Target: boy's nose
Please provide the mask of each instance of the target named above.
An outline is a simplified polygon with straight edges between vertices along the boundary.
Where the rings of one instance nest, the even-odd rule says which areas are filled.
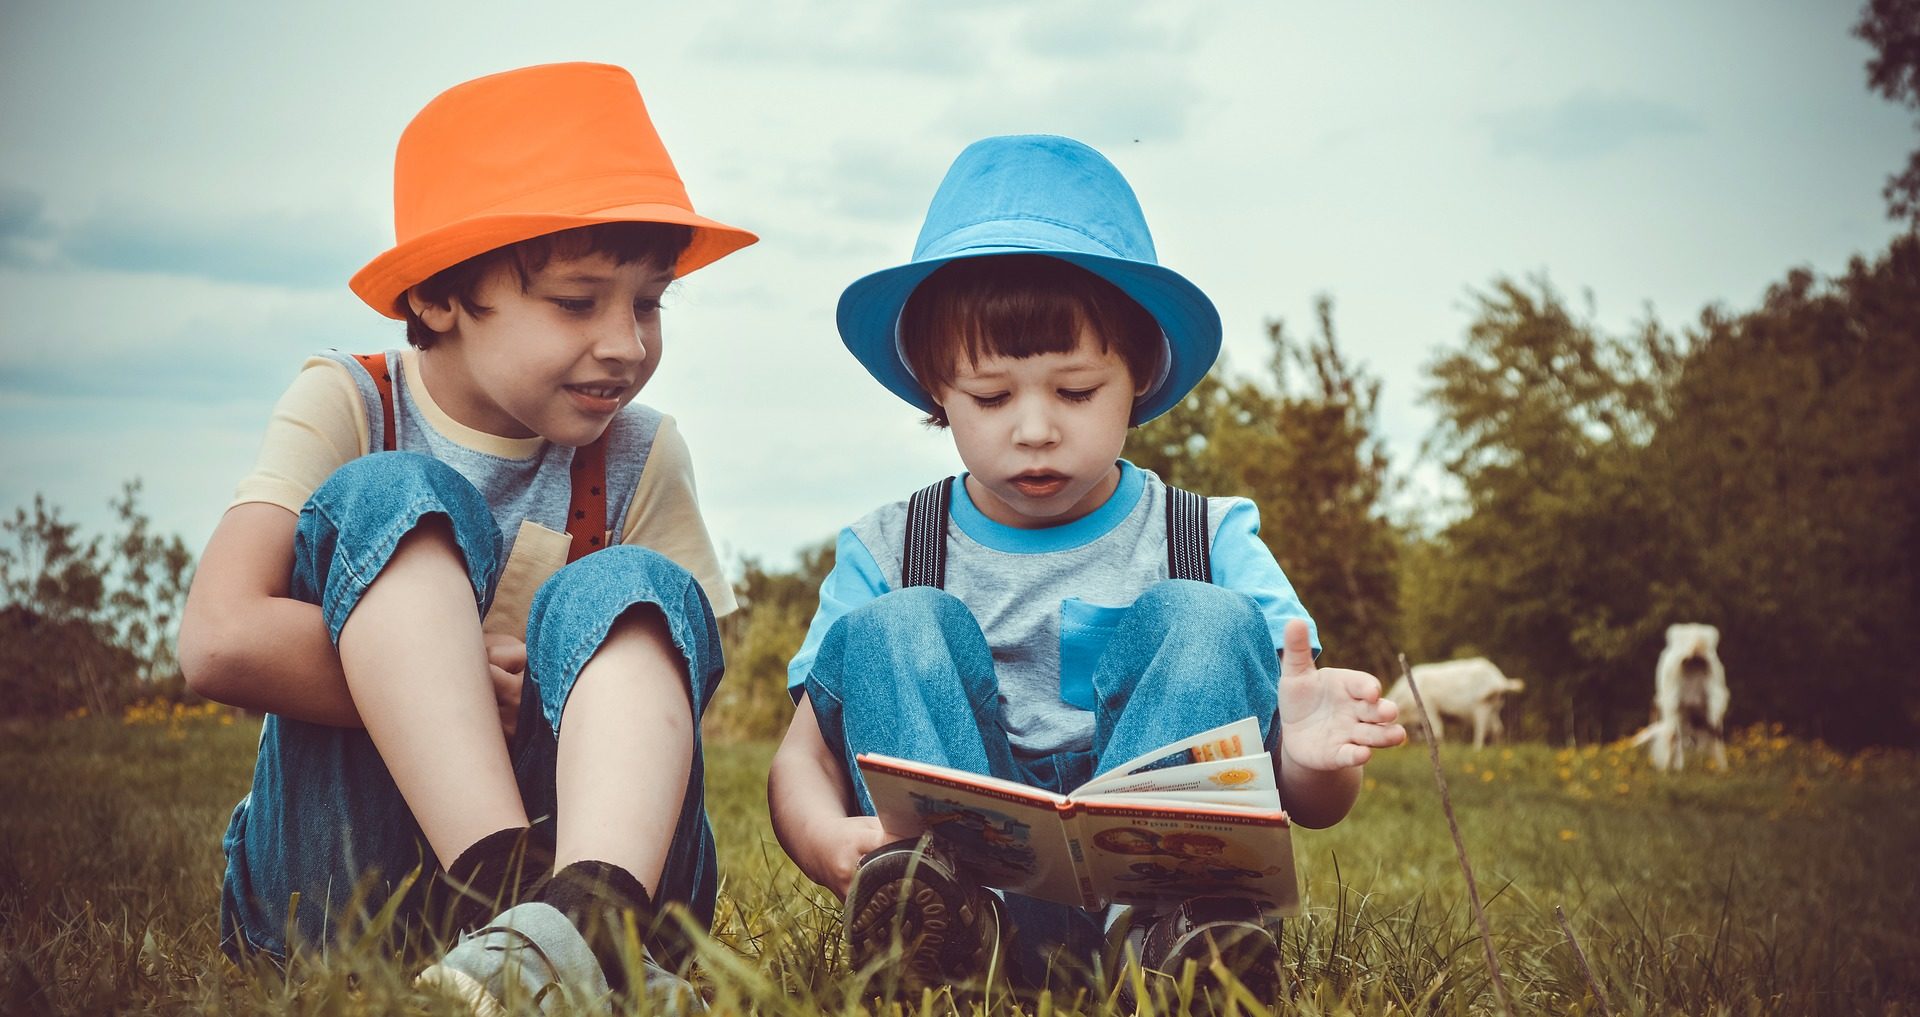
[[[595,339],[595,352],[600,358],[628,363],[641,363],[647,359],[647,342],[650,330],[657,326],[630,312],[625,314],[610,314],[598,327]]]
[[[1057,442],[1058,430],[1051,414],[1036,406],[1019,408],[1014,427],[1013,438],[1016,444],[1025,447],[1044,447]]]

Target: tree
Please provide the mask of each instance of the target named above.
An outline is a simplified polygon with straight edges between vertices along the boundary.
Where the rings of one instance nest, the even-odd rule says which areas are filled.
[[[1664,384],[1682,358],[1674,340],[1652,323],[1629,341],[1610,338],[1573,312],[1545,278],[1525,284],[1502,278],[1482,294],[1463,349],[1441,356],[1427,368],[1434,382],[1425,397],[1441,416],[1426,448],[1466,491],[1466,513],[1409,551],[1406,588],[1412,645],[1420,660],[1484,654],[1529,685],[1521,707],[1532,729],[1555,735],[1593,737],[1618,729],[1646,706],[1642,687],[1626,679],[1640,646],[1664,624],[1664,608],[1649,596],[1648,578],[1672,574],[1658,503],[1636,476],[1635,452],[1646,445],[1665,411]]]
[[[1920,0],[1868,0],[1852,33],[1872,45],[1876,52],[1867,65],[1869,87],[1887,100],[1908,106],[1920,113]],[[1890,178],[1883,192],[1888,204],[1889,216],[1920,227],[1920,149],[1910,154],[1905,170]]]
[[[1909,233],[1873,264],[1857,258],[1843,277],[1823,283],[1798,270],[1770,289],[1761,308],[1744,314],[1707,313],[1700,344],[1673,388],[1673,415],[1650,447],[1643,471],[1657,486],[1685,491],[1669,519],[1685,549],[1683,601],[1724,629],[1722,644],[1737,707],[1845,743],[1903,741],[1920,728],[1920,713],[1903,693],[1920,650],[1920,502],[1920,390],[1920,240]]]
[[[119,499],[111,502],[123,529],[116,539],[86,538],[41,496],[0,524],[7,541],[0,552],[0,654],[0,711],[31,716],[81,708],[104,713],[139,695],[157,692],[177,695],[182,691],[173,646],[179,611],[190,578],[191,558],[178,537],[163,538],[151,533],[149,520],[138,508],[139,481],[127,482]]]

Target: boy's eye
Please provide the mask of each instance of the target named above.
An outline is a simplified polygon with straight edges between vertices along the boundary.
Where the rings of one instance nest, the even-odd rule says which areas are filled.
[[[1098,390],[1097,386],[1092,388],[1080,389],[1061,389],[1057,391],[1061,397],[1073,402],[1085,402],[1091,399]]]
[[[637,315],[646,316],[658,313],[662,307],[661,298],[643,298],[635,301],[634,308]]]
[[[584,314],[593,310],[594,302],[592,298],[557,298],[549,298],[551,302],[565,312],[573,314]]]
[[[970,398],[981,408],[992,408],[1002,405],[1009,398],[1005,392],[986,396],[969,393]]]

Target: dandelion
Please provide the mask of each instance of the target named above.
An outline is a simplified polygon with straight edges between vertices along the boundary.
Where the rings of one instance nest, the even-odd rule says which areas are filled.
[[[1497,775],[1494,771],[1490,770],[1481,771],[1481,778],[1483,782],[1491,782],[1495,780]]]
[[[1577,839],[1577,833],[1571,829],[1563,828],[1558,831],[1558,838],[1563,842],[1569,842]]]
[[[1573,773],[1571,769],[1563,766],[1557,770],[1557,775],[1560,780],[1565,781],[1570,781],[1573,777]]]
[[[1614,789],[1617,795],[1623,796],[1628,795],[1631,791],[1631,785],[1624,781],[1616,784]]]

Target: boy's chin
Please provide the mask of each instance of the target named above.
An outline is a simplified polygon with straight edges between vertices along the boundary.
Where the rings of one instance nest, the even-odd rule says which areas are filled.
[[[600,438],[611,425],[611,419],[596,426],[589,424],[573,424],[556,428],[550,431],[542,431],[538,432],[542,438],[553,444],[577,448],[589,445]]]

